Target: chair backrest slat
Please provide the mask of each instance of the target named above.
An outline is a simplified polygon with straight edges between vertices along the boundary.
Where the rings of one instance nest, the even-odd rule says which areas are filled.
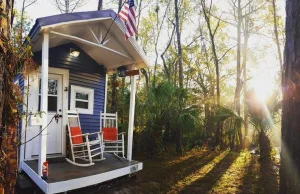
[[[83,143],[83,137],[81,136],[76,137],[72,137],[72,136],[81,135],[82,133],[80,123],[79,116],[77,112],[71,111],[67,111],[68,119],[68,130],[70,138],[70,142],[72,146],[74,143],[74,145]]]

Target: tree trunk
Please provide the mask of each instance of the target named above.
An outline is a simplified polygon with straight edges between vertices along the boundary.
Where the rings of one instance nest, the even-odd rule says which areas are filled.
[[[114,76],[113,74],[111,78],[112,86],[111,102],[111,110],[114,114],[117,110],[117,88],[115,82],[116,84],[117,79],[117,75],[115,73]],[[118,5],[118,11],[119,13],[122,7],[122,0],[119,0]]]
[[[65,0],[65,6],[66,10],[65,8],[65,13],[69,13],[70,11],[70,4],[69,0]]]
[[[154,66],[153,81],[153,85],[155,88],[156,82],[156,76],[158,57],[159,53],[158,52],[158,42],[160,33],[159,24],[159,10],[157,7],[156,12],[156,30],[157,34],[156,34],[157,36],[155,38],[154,48],[155,52],[155,59]],[[167,11],[167,8],[166,9]]]
[[[241,146],[245,146],[247,140],[246,138],[248,134],[248,126],[249,120],[248,113],[247,98],[246,96],[248,88],[247,87],[247,65],[248,49],[249,31],[249,19],[246,18],[245,21],[244,37],[243,54],[243,84],[244,102],[244,126],[245,130],[244,141],[244,145]]]
[[[120,12],[122,8],[122,0],[119,0],[118,5],[118,12]]]
[[[260,158],[265,161],[265,162],[270,161],[271,157],[271,145],[269,137],[265,134],[264,130],[261,127],[261,130],[259,134],[259,146],[260,154]]]
[[[282,65],[283,67],[282,55],[280,45],[278,31],[278,24],[277,15],[276,8],[277,10],[276,4],[276,0],[272,0],[273,13],[274,23],[274,28],[275,42],[277,46],[278,58],[279,58],[280,68],[280,76],[282,80],[283,73],[283,69]]]
[[[241,115],[240,101],[241,87],[241,29],[242,15],[241,0],[236,1],[238,2],[237,10],[238,14],[237,23],[238,21],[237,30],[237,78],[236,83],[235,98],[234,100],[235,104],[235,108],[239,116],[240,115]],[[242,146],[243,142],[241,127],[240,129],[239,127],[238,132],[240,142],[240,146]]]
[[[241,22],[242,18],[241,7],[241,0],[238,0],[238,5],[237,9],[238,15],[237,22],[238,20],[237,33],[237,78],[236,83],[235,100],[235,107],[238,114],[240,115],[240,102],[241,78]]]
[[[174,0],[175,6],[175,17],[176,23],[175,21],[176,29],[177,38],[178,54],[178,58],[179,76],[179,88],[182,90],[183,89],[183,70],[182,57],[181,38],[180,32],[180,28],[178,5],[178,0]],[[182,153],[182,141],[183,137],[182,126],[180,126],[178,127],[176,149],[178,153]],[[179,108],[181,112],[183,109],[183,102],[182,95],[180,95],[179,98]],[[181,93],[183,92],[181,90]]]
[[[202,9],[205,19],[209,33],[210,40],[212,47],[212,52],[214,61],[216,78],[216,83],[217,101],[217,108],[221,107],[220,106],[220,78],[219,63],[219,59],[217,55],[217,53],[215,41],[215,34],[219,25],[220,19],[218,22],[217,26],[213,31],[211,24],[210,17],[211,5],[209,9],[206,7],[205,2],[206,1],[202,0],[201,3]],[[222,126],[220,122],[217,124],[216,136],[215,134],[216,142],[215,140],[216,145],[218,145],[222,144]]]
[[[6,92],[10,89],[8,83],[12,83],[12,78],[8,76],[7,69],[8,69],[12,59],[13,58],[12,53],[8,48],[13,18],[13,10],[14,0],[8,0],[4,1],[0,1],[0,24],[1,22],[0,31],[0,96],[0,159],[0,193],[14,193],[14,189],[16,181],[17,163],[17,156],[16,127],[16,123],[14,120],[12,121],[9,113],[13,110],[15,110],[15,104],[8,100],[11,96]]]
[[[300,81],[299,77],[300,71],[300,33],[299,29],[300,19],[300,0],[286,0],[286,11],[287,15],[286,20],[286,33],[285,56],[283,83],[283,98],[282,121],[282,136],[281,157],[280,180],[280,194],[287,194],[285,193],[293,194],[300,193],[300,140]]]
[[[141,72],[145,77],[145,81],[147,92],[149,88],[149,79],[147,71],[143,68],[142,70],[141,68]]]
[[[2,136],[3,130],[1,126],[2,126],[3,115],[3,111],[5,100],[4,102],[5,90],[5,83],[4,76],[5,66],[7,65],[5,59],[4,60],[6,53],[7,55],[7,49],[5,46],[5,41],[6,43],[9,39],[13,17],[12,13],[14,1],[10,0],[11,1],[0,1],[0,24],[1,22],[0,31],[1,35],[0,40],[0,145],[1,147]]]
[[[102,10],[103,8],[103,0],[99,0],[98,3],[98,10]]]
[[[17,131],[17,122],[19,122],[15,119],[18,118],[16,115],[9,114],[7,115],[10,118],[6,118],[10,121],[5,121],[6,129],[6,134],[2,140],[2,144],[1,147],[5,152],[5,156],[3,157],[0,153],[1,158],[5,158],[5,165],[2,173],[1,171],[0,173],[3,174],[5,178],[3,187],[1,180],[0,187],[0,194],[1,192],[1,187],[5,188],[4,189],[4,193],[14,193],[15,184],[16,184],[18,166],[18,162]],[[7,109],[11,108],[15,110],[13,114],[17,113],[16,109],[16,105],[14,101],[12,101],[9,103],[11,107],[6,107]]]
[[[115,113],[117,110],[117,89],[116,84],[117,80],[117,76],[115,73],[113,76],[112,74],[111,80],[112,86],[111,101],[111,109],[112,113]]]

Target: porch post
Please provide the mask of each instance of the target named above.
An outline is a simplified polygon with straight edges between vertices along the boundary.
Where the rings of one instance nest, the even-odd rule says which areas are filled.
[[[104,109],[104,113],[107,113],[107,95],[108,87],[107,89],[108,83],[108,74],[104,74],[106,75],[105,80],[105,94]]]
[[[131,86],[130,103],[129,115],[128,132],[128,139],[127,154],[127,158],[130,162],[132,159],[132,151],[133,137],[134,119],[135,107],[135,103],[136,85],[136,76],[132,76],[131,79]]]
[[[39,130],[43,130],[39,136],[40,140],[40,148],[38,164],[38,175],[42,177],[42,163],[46,161],[47,141],[47,127],[46,127],[48,123],[47,119],[48,101],[48,75],[49,55],[49,36],[48,32],[43,34],[42,51],[42,58],[41,79],[41,103],[42,121],[42,126]]]

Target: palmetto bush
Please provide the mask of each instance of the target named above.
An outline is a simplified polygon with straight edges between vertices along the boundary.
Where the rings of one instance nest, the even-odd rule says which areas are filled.
[[[136,122],[137,131],[141,134],[142,141],[140,141],[142,149],[146,156],[151,157],[159,157],[164,152],[164,143],[166,142],[175,143],[176,139],[176,133],[179,127],[183,127],[184,145],[192,145],[189,141],[197,135],[197,131],[201,133],[201,125],[200,108],[195,105],[189,103],[189,96],[187,90],[180,91],[180,89],[167,82],[162,82],[151,88],[145,93],[140,93],[137,95]],[[182,98],[184,102],[183,110],[180,110],[179,103],[179,98]]]
[[[222,143],[226,145],[226,147],[229,143],[231,149],[234,149],[241,142],[239,134],[239,130],[240,130],[243,123],[243,119],[242,117],[238,115],[239,114],[228,107],[222,106],[221,105],[218,109],[214,119],[215,122],[223,125],[224,133],[222,133],[226,136],[222,136]]]
[[[252,90],[248,92],[247,97],[248,98],[247,103],[249,111],[249,114],[250,122],[254,128],[257,134],[260,151],[260,156],[261,154],[262,159],[270,159],[271,146],[269,136],[270,133],[275,126],[274,123],[277,123],[273,120],[275,120],[282,106],[281,103],[280,95],[279,91],[275,90],[272,95],[268,98],[266,102],[264,102],[258,99],[256,95],[254,90]]]

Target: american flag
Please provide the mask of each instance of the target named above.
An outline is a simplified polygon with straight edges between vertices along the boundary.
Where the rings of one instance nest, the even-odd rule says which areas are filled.
[[[137,30],[136,29],[136,17],[135,13],[134,0],[128,0],[127,2],[119,13],[119,15],[120,19],[124,22],[126,27],[125,38],[126,40],[130,37],[135,35]]]

